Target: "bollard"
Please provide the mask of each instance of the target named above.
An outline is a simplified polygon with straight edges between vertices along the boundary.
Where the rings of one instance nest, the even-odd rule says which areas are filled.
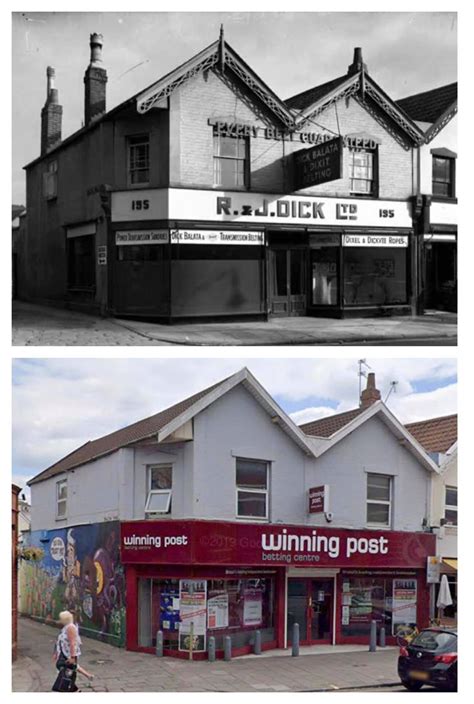
[[[208,642],[208,661],[211,662],[215,662],[216,658],[216,653],[215,638],[214,636],[210,636]]]
[[[232,650],[231,637],[229,636],[225,636],[223,640],[224,644],[224,661],[230,661],[232,657]]]
[[[299,628],[299,624],[294,622],[293,626],[292,643],[292,656],[299,656],[300,634]]]
[[[375,652],[376,650],[377,632],[377,624],[376,620],[372,620],[371,622],[370,629],[370,633],[369,652]]]
[[[259,655],[260,655],[262,651],[261,646],[261,633],[260,629],[255,631],[254,650],[254,654]]]
[[[379,640],[379,644],[382,648],[386,647],[386,633],[385,628],[383,625],[380,629]]]
[[[156,655],[159,657],[163,657],[163,633],[160,629],[156,634]]]

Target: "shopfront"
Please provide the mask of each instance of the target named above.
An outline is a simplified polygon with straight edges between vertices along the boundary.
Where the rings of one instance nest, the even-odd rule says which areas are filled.
[[[141,191],[125,191],[112,193],[112,217],[109,246],[113,252],[110,290],[111,308],[113,313],[161,317],[168,320],[201,317],[255,317],[308,315],[337,317],[406,314],[411,313],[413,300],[412,259],[414,255],[411,202],[355,198],[337,198],[181,189],[149,189]]]
[[[457,203],[438,201],[433,199],[429,208],[429,232],[424,234],[425,267],[425,284],[426,288],[425,307],[435,309],[457,312]]]
[[[127,647],[132,650],[154,651],[157,631],[163,632],[165,654],[184,657],[206,658],[209,637],[214,636],[218,653],[222,653],[224,636],[231,636],[233,655],[251,652],[256,630],[260,631],[263,649],[284,648],[292,644],[293,624],[298,623],[301,644],[367,643],[372,619],[385,626],[389,642],[394,642],[398,626],[408,624],[427,625],[429,617],[429,588],[426,582],[427,555],[433,554],[435,538],[432,534],[388,531],[363,531],[296,526],[191,520],[187,521],[128,521],[121,524],[121,559],[126,569]]]

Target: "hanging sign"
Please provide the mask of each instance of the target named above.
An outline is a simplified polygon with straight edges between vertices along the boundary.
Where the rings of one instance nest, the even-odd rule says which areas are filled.
[[[327,511],[327,506],[329,489],[328,485],[321,485],[316,487],[310,488],[308,491],[309,505],[308,509],[309,513],[322,513]]]
[[[203,230],[171,230],[171,244],[207,244],[212,245],[216,244],[221,245],[264,245],[264,233],[256,231],[235,231],[231,230],[225,231]]]
[[[340,136],[316,145],[310,148],[297,151],[293,155],[294,182],[293,187],[295,191],[328,182],[336,180],[341,178],[343,173],[343,138]]]
[[[429,556],[427,559],[427,575],[426,580],[428,584],[440,583],[442,558],[438,556]]]
[[[207,581],[198,579],[194,580],[180,580],[179,591],[179,606],[180,612],[179,635],[179,650],[184,651],[201,652],[206,650],[206,619],[207,609],[206,605],[207,593]]]
[[[168,230],[133,230],[131,231],[117,231],[115,239],[117,245],[123,246],[124,245],[157,244],[169,243],[169,234]]]

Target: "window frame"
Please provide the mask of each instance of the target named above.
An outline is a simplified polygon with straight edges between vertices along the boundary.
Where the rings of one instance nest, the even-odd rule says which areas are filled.
[[[47,165],[46,171],[43,172],[43,198],[49,201],[57,199],[58,181],[58,163],[57,159],[52,159]],[[51,184],[53,188],[50,188]]]
[[[213,184],[214,188],[241,190],[250,190],[250,137],[241,135],[237,136],[225,135],[218,134],[214,129],[213,134]],[[216,162],[222,160],[228,160],[236,162],[243,162],[243,167],[244,181],[243,185],[233,184],[225,184],[221,182],[218,183],[216,177]],[[222,155],[217,153],[216,145],[221,138],[227,139],[231,139],[243,142],[245,147],[245,155],[243,158],[239,157]]]
[[[270,487],[270,463],[265,460],[241,457],[235,457],[235,486],[236,490],[235,509],[235,515],[237,520],[247,520],[264,522],[268,522],[270,519],[270,508],[269,503]],[[266,473],[266,489],[258,488],[258,489],[244,486],[237,483],[237,469],[239,461],[246,462],[246,461],[260,463],[265,465]],[[239,492],[242,492],[256,494],[263,494],[265,497],[265,516],[240,515],[238,510],[239,504]]]
[[[367,472],[366,495],[366,525],[369,527],[380,527],[391,528],[392,524],[392,514],[393,492],[393,476],[388,474],[384,474],[380,472]],[[375,499],[368,499],[369,479],[372,476],[381,476],[389,478],[389,500]],[[376,522],[374,521],[369,521],[368,516],[368,504],[374,504],[388,506],[389,510],[387,523]]]
[[[444,516],[444,525],[451,527],[457,527],[458,523],[458,504],[457,502],[458,486],[446,485],[444,487],[444,512],[443,510]],[[447,504],[447,496],[448,490],[455,490],[456,494],[456,504]],[[456,523],[449,522],[446,516],[446,510],[452,511],[456,513]]]
[[[431,185],[432,197],[436,199],[456,199],[456,158],[454,157],[432,152],[432,172]],[[449,181],[443,181],[435,180],[434,175],[434,167],[436,159],[448,162],[449,168]],[[448,194],[443,194],[435,193],[434,184],[439,183],[448,184],[449,190]]]
[[[68,500],[67,491],[68,487],[67,486],[67,477],[55,482],[56,490],[56,507],[55,516],[56,520],[63,520],[67,518],[67,498]],[[61,499],[59,498],[60,490],[60,485],[65,485],[66,489],[66,497]],[[64,504],[65,508],[64,509],[64,513],[59,514],[59,503]]]
[[[349,153],[350,157],[349,162],[349,188],[350,194],[359,198],[378,198],[378,147],[374,149],[369,149],[357,147],[349,147]],[[372,155],[372,179],[360,178],[355,178],[353,175],[353,166],[354,168],[353,155],[357,153],[366,153]],[[372,187],[370,191],[358,191],[353,188],[353,181],[362,181],[372,182]]]
[[[150,156],[150,133],[142,133],[138,134],[128,135],[126,139],[127,147],[127,183],[129,188],[143,188],[150,185],[150,167],[151,163]],[[145,144],[148,146],[148,152],[147,156],[148,160],[146,168],[135,168],[133,172],[148,171],[148,178],[146,181],[142,181],[135,183],[132,181],[132,148]],[[132,143],[132,140],[138,140],[141,138],[142,142]]]
[[[161,515],[170,515],[172,511],[173,476],[173,463],[156,463],[158,464],[147,465],[146,469],[147,471],[147,496],[145,503],[144,513],[146,518],[150,515],[160,514]],[[167,489],[152,489],[152,473],[153,469],[160,469],[163,468],[169,468],[171,471],[171,488]],[[165,510],[148,509],[151,499],[156,495],[168,495],[168,499]]]

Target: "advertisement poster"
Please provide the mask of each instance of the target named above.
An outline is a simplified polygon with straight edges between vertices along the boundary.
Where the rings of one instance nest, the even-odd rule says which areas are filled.
[[[171,592],[162,592],[160,595],[160,626],[162,630],[169,630],[174,631],[178,630],[180,617],[179,608],[179,597],[177,591]]]
[[[394,579],[393,584],[392,615],[393,633],[396,634],[397,630],[397,625],[416,625],[417,585],[416,579]]]
[[[229,602],[227,593],[223,593],[209,598],[207,608],[208,628],[211,629],[227,628],[229,623]]]
[[[341,624],[344,625],[349,625],[350,617],[350,611],[349,606],[344,605],[342,608],[342,613]]]
[[[244,592],[244,605],[243,618],[244,626],[257,626],[262,624],[262,592],[255,589],[246,589]]]
[[[203,652],[206,648],[207,583],[206,580],[194,579],[196,580],[180,580],[179,593],[180,620],[179,627],[179,650],[184,651]],[[193,634],[191,643],[191,629]]]

